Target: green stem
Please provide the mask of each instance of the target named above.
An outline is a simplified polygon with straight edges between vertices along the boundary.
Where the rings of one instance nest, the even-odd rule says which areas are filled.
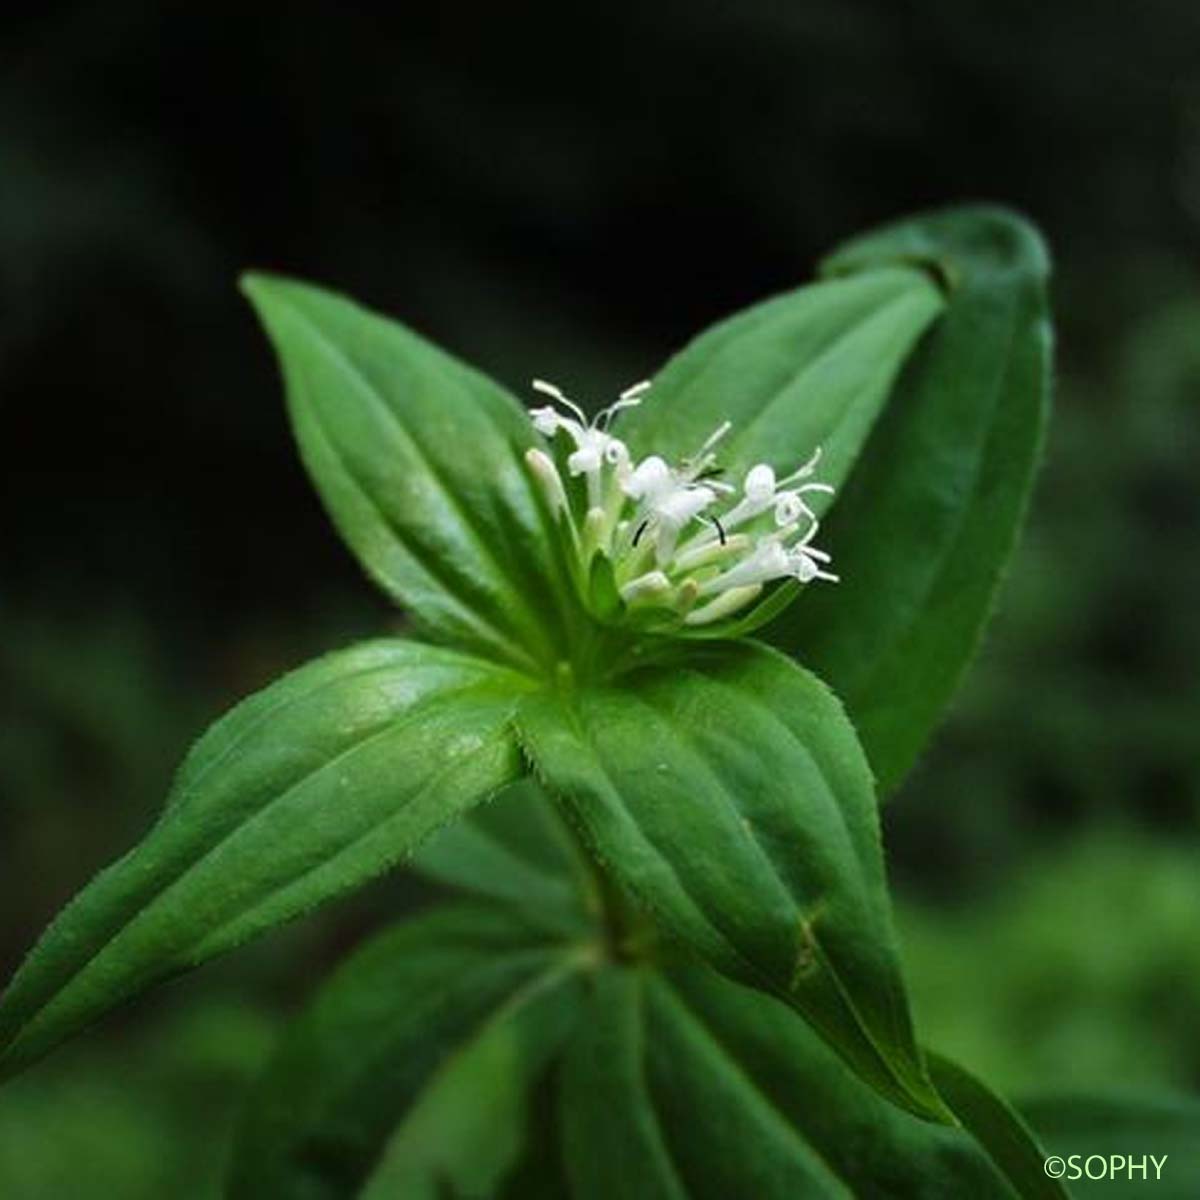
[[[574,825],[555,802],[553,809],[556,832],[570,859],[572,871],[581,893],[585,910],[596,923],[605,960],[611,962],[629,962],[643,960],[651,956],[657,943],[657,932],[652,923],[602,866],[597,863]]]

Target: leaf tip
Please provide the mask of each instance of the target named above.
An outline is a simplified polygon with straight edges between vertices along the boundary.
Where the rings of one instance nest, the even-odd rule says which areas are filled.
[[[240,273],[237,278],[238,289],[250,302],[256,308],[261,308],[262,304],[280,285],[288,282],[287,277],[269,272],[250,268]]]

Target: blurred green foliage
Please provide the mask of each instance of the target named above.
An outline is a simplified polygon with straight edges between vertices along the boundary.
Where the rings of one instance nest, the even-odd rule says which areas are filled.
[[[941,1052],[965,1062],[1000,1090],[1019,1097],[1055,1089],[1085,1095],[1120,1089],[1166,1087],[1194,1089],[1200,1077],[1200,1036],[1194,1016],[1200,1008],[1200,943],[1195,934],[1200,892],[1195,847],[1169,845],[1127,826],[1094,830],[1055,854],[1039,848],[986,899],[950,912],[910,902],[902,907],[899,920],[919,1027]]]
[[[0,979],[60,904],[151,821],[185,745],[225,705],[313,653],[395,623],[338,546],[294,460],[270,360],[232,285],[245,265],[278,267],[346,289],[404,318],[518,388],[533,373],[599,393],[640,378],[703,323],[805,277],[821,251],[866,225],[926,205],[980,197],[1020,206],[1042,225],[1054,251],[1061,372],[1044,476],[994,630],[947,726],[887,815],[891,870],[904,898],[901,922],[925,1039],[1004,1087],[1200,1084],[1197,957],[1200,664],[1200,12],[1190,0],[1153,0],[1141,7],[995,2],[655,4],[630,14],[534,7],[469,15],[302,4],[256,12],[217,4],[195,13],[126,1],[44,6],[10,18],[0,39],[0,371],[6,457],[0,523]],[[363,931],[421,898],[416,885],[400,878],[160,993],[0,1092],[0,1195],[15,1200],[215,1196],[239,1094],[285,1016]]]
[[[237,1110],[236,1097],[249,1082],[270,1043],[272,1024],[266,1013],[245,1002],[227,997],[198,999],[124,1036],[110,1036],[68,1051],[47,1068],[17,1080],[0,1092],[0,1176],[4,1195],[25,1200],[64,1200],[89,1197],[152,1200],[166,1196],[192,1200],[219,1195],[226,1159],[225,1148]]]

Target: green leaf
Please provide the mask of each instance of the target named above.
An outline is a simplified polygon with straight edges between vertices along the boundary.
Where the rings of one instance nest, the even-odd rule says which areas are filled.
[[[509,786],[496,798],[443,829],[418,850],[410,866],[423,876],[471,893],[505,902],[531,918],[559,931],[580,930],[589,922],[584,893],[591,882],[591,869],[581,860],[580,848],[549,799],[533,778],[525,778]]]
[[[562,1074],[561,1116],[566,1161],[575,1200],[722,1200],[734,1196],[787,1200],[800,1196],[1013,1200],[1016,1195],[965,1130],[922,1121],[887,1103],[849,1073],[809,1027],[775,999],[724,980],[701,967],[662,973],[614,968],[598,978],[589,1009],[573,1030]]]
[[[1047,1094],[1020,1104],[1022,1112],[1043,1139],[1049,1152],[1065,1159],[1065,1180],[1072,1196],[1153,1197],[1163,1200],[1193,1200],[1200,1192],[1200,1101],[1195,1096],[1166,1093],[1113,1095]],[[1105,1157],[1111,1175],[1103,1179],[1089,1179],[1086,1171],[1099,1175],[1100,1162],[1085,1162],[1091,1156]],[[1132,1171],[1126,1163],[1117,1173],[1111,1173],[1113,1155],[1135,1161]],[[1144,1179],[1141,1167],[1144,1155],[1160,1160],[1159,1171],[1147,1156]]]
[[[618,1196],[626,1200],[684,1200],[688,1194],[658,1126],[656,1115],[645,1091],[646,1039],[641,1001],[646,975],[630,970],[607,970],[597,978],[592,1000],[572,1039],[562,1073],[562,1131],[565,1162],[575,1200],[604,1200]]]
[[[1065,1200],[1067,1193],[1061,1184],[1047,1174],[1044,1168],[1045,1154],[1026,1124],[1007,1104],[961,1067],[947,1059],[931,1054],[928,1059],[932,1076],[943,1098],[963,1125],[987,1151],[1024,1200]]]
[[[908,362],[885,411],[822,531],[822,543],[834,556],[841,583],[812,589],[769,629],[769,641],[795,655],[830,684],[846,704],[884,793],[904,776],[949,701],[980,640],[1005,565],[1016,543],[1041,447],[1048,408],[1051,337],[1046,298],[1047,256],[1037,233],[1017,216],[995,209],[964,209],[908,220],[856,240],[825,261],[824,272],[845,280],[874,279],[882,266],[904,262],[922,264],[948,280],[949,302],[945,313]]]
[[[164,815],[135,849],[96,877],[52,924],[0,1000],[0,1074],[11,1074],[147,986],[201,962],[366,880],[398,861],[437,827],[515,778],[522,771],[511,731],[512,710],[524,680],[509,671],[456,652],[398,640],[367,643],[313,662],[237,706],[197,743],[180,772]]]
[[[549,940],[502,909],[463,905],[398,925],[371,940],[336,972],[290,1029],[253,1092],[236,1141],[228,1195],[233,1199],[273,1196],[328,1200],[359,1195],[439,1198],[443,1195],[487,1195],[517,1161],[523,1146],[529,1092],[568,1029],[579,1003],[576,975],[583,960],[580,948]]]
[[[502,388],[401,326],[332,293],[282,278],[252,274],[242,283],[275,345],[285,377],[292,422],[306,466],[335,525],[368,571],[432,639],[451,642],[523,669],[553,661],[562,653],[573,604],[546,511],[521,457],[537,441],[523,409]]]
[[[560,798],[595,854],[679,939],[721,971],[786,999],[820,1030],[858,1072],[895,1101],[933,1118],[946,1119],[917,1051],[901,976],[885,884],[871,777],[852,730],[833,695],[815,677],[763,646],[743,643],[700,647],[684,662],[632,672],[619,685],[585,688],[572,695],[532,694],[520,707],[517,730],[540,778]]]
[[[515,1018],[499,1021],[460,1053],[397,1129],[360,1195],[363,1200],[471,1200],[506,1197],[518,1200],[570,1195],[556,1177],[557,1145],[540,1145],[539,1128],[545,1088],[537,1082],[551,1055],[559,1049],[567,1007],[560,996],[531,1007]]]
[[[735,484],[750,466],[761,461],[789,474],[822,446],[821,478],[835,485],[847,474],[882,407],[900,366],[943,305],[940,292],[925,272],[891,265],[850,278],[813,284],[752,307],[707,330],[671,359],[654,380],[654,389],[641,407],[621,413],[617,429],[637,456],[655,453],[672,460],[692,453],[727,419],[733,426],[720,446],[722,464]]]
[[[359,1197],[368,1200],[571,1200],[563,1159],[557,1109],[557,1061],[546,1061],[561,1055],[566,1023],[555,1020],[541,1035],[534,1035],[535,1017],[497,1022],[463,1053],[399,1127]],[[584,998],[576,994],[570,1006],[569,1023],[573,1025]]]

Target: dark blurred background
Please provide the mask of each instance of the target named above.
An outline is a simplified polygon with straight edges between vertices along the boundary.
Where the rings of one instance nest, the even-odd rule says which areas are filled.
[[[0,977],[5,978],[46,921],[93,871],[125,849],[151,820],[187,743],[225,706],[311,654],[395,624],[324,520],[292,450],[271,355],[234,283],[248,265],[288,271],[344,290],[395,315],[520,390],[535,372],[595,397],[642,377],[705,323],[808,277],[820,253],[863,227],[924,207],[982,198],[1021,207],[1043,227],[1055,255],[1060,365],[1056,414],[1030,527],[981,659],[943,732],[887,815],[892,873],[925,1037],[1018,1094],[1045,1084],[1199,1086],[1200,738],[1200,10],[1192,0],[814,3],[660,1],[636,8],[495,6],[173,5],[111,0],[7,15],[0,38],[0,479]],[[0,1093],[0,1196],[20,1198],[214,1196],[240,1088],[270,1044],[279,1020],[363,931],[421,894],[400,875],[142,1002]]]

